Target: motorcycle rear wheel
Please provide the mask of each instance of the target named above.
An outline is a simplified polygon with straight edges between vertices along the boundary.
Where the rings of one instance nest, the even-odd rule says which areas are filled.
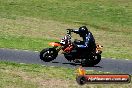
[[[57,50],[54,48],[45,48],[47,49],[43,49],[40,53],[40,59],[46,62],[49,62],[55,59],[56,59],[56,58],[58,54]]]

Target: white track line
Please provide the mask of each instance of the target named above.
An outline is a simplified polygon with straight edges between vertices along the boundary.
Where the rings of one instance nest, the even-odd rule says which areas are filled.
[[[38,51],[33,51],[36,52],[40,52]]]
[[[95,71],[93,70],[85,70],[88,71]]]
[[[47,65],[40,65],[45,67]]]
[[[54,66],[49,66],[52,67],[56,67]]]
[[[101,72],[103,71],[99,71],[97,72]]]
[[[26,64],[24,63],[19,63],[22,64]]]
[[[126,59],[124,60],[128,60],[130,59]]]
[[[115,60],[117,58],[111,58]]]

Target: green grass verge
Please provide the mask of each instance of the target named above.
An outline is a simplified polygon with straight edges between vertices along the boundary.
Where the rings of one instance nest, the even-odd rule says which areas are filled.
[[[96,42],[104,46],[104,48],[103,57],[122,58],[132,59],[132,30],[131,32],[132,26],[132,4],[131,0],[110,0],[91,0],[93,1],[85,0],[82,1],[78,0],[68,0],[70,1],[65,0],[61,1],[62,0],[51,0],[53,1],[47,0],[19,0],[15,1],[11,0],[0,0],[0,38],[0,47],[3,48],[16,48],[21,49],[40,50],[42,47],[45,48],[47,47],[47,43],[53,40],[53,41],[62,37],[66,31],[63,29],[70,28],[77,28],[81,25],[85,25],[89,27],[90,31],[92,31],[96,39]],[[5,37],[7,38],[2,38]]]
[[[51,67],[39,65],[33,64],[20,64],[8,62],[0,62],[0,87],[3,88],[50,88],[54,87],[55,88],[103,88],[101,87],[110,88],[130,88],[132,85],[132,83],[126,84],[90,84],[82,86],[78,85],[75,80],[76,74],[75,76],[76,69],[67,68],[61,67]],[[87,74],[103,74],[106,72],[100,72],[87,70]]]
[[[9,48],[16,49],[14,48],[21,49],[26,50],[24,49],[29,50],[39,51],[42,50],[44,48],[49,47],[48,43],[52,41],[58,41],[54,39],[48,39],[34,38],[30,38],[22,36],[17,37],[19,36],[15,37],[17,36],[3,36],[5,37],[1,36],[0,39],[0,44],[1,48],[6,48],[4,47]]]
[[[15,1],[11,0],[1,0],[0,6],[1,17],[12,19],[16,19],[16,16],[20,16],[33,17],[44,19],[52,19],[61,21],[70,22],[82,21],[87,23],[91,25],[104,25],[101,23],[106,23],[109,28],[108,24],[109,25],[114,25],[112,26],[118,25],[123,26],[121,25],[127,26],[131,26],[132,22],[131,11],[132,6],[130,5],[132,4],[131,0],[125,0],[127,1],[121,0],[116,0],[118,1],[113,0],[109,1],[110,0],[91,0],[93,1],[85,0],[82,1],[78,0],[68,0],[70,1],[64,0],[56,0],[52,1],[46,0],[45,1],[41,0],[27,0],[29,1],[23,0],[19,0]]]

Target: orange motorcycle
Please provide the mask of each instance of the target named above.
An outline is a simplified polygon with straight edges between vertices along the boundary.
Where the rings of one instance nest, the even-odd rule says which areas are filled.
[[[55,59],[56,59],[56,56],[57,58],[59,52],[62,51],[62,54],[64,54],[64,56],[68,61],[72,61],[76,63],[81,63],[83,67],[84,66],[93,66],[97,64],[101,61],[101,57],[102,49],[103,46],[102,46],[98,44],[96,44],[96,49],[93,50],[89,52],[88,49],[85,49],[81,50],[76,47],[76,43],[79,43],[77,42],[81,43],[82,41],[75,39],[73,42],[71,39],[71,31],[74,29],[67,29],[67,34],[63,37],[65,38],[62,38],[60,42],[52,42],[48,44],[53,47],[51,48],[47,48],[43,49],[40,53],[40,59],[46,62],[49,62]]]

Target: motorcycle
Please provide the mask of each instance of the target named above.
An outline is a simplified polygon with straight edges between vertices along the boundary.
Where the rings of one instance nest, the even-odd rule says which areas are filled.
[[[67,60],[71,62],[72,61],[76,63],[81,63],[82,66],[93,66],[97,64],[101,61],[101,55],[103,46],[102,46],[98,44],[96,44],[96,49],[94,49],[89,52],[88,49],[82,49],[82,50],[77,48],[76,44],[80,44],[84,42],[76,39],[73,42],[71,38],[72,38],[71,33],[73,29],[67,29],[67,34],[63,37],[65,38],[62,38],[60,42],[50,42],[49,45],[53,47],[51,48],[47,48],[43,49],[40,53],[40,59],[46,62],[49,62],[55,59],[56,59],[56,56],[57,58],[59,52],[62,51],[61,53],[65,55],[64,56]]]

